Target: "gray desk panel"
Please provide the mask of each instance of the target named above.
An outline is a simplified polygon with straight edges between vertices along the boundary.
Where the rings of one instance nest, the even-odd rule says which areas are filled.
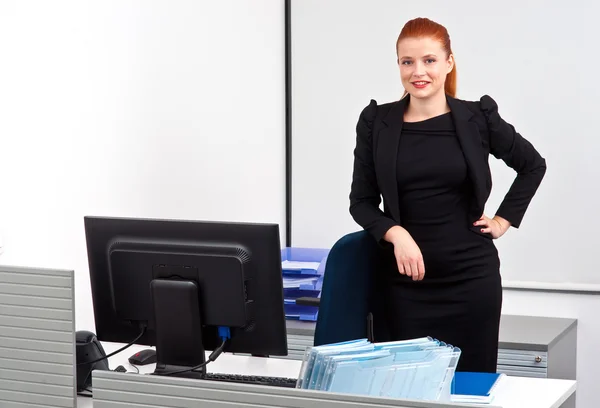
[[[42,363],[48,363],[72,367],[74,361],[74,357],[72,353],[66,353],[56,352],[23,350],[19,347],[15,347],[11,348],[0,348],[0,359],[16,359],[28,361],[36,361]]]
[[[5,408],[41,408],[56,407],[73,408],[76,403],[75,368],[74,275],[73,271],[18,267],[0,266],[0,407]]]
[[[23,403],[7,402],[3,402],[2,408],[48,408],[48,406],[47,405],[27,404]]]
[[[17,305],[41,308],[48,308],[56,310],[63,310],[72,311],[72,299],[66,299],[42,297],[34,297],[25,295],[5,294],[0,291],[0,304],[5,305]]]
[[[43,394],[34,394],[30,392],[8,391],[0,389],[0,406],[4,408],[6,403],[13,403],[14,406],[18,402],[22,403],[21,408],[25,407],[29,407],[33,404],[47,408],[53,407],[60,408],[73,408],[75,403],[74,397],[56,397]],[[0,387],[2,387],[1,383]]]
[[[324,392],[230,383],[224,383],[176,378],[121,373],[106,371],[93,371],[94,393],[94,408],[122,408],[132,406],[139,408],[197,408],[232,407],[257,407],[266,406],[282,408],[311,408],[315,405],[321,408],[356,408],[360,407],[383,408],[469,408],[473,405],[433,403],[433,402],[411,401],[337,394]],[[487,408],[498,408],[493,405]]]
[[[72,295],[71,290],[67,288],[59,288],[51,286],[43,286],[43,282],[40,282],[40,285],[36,285],[26,284],[20,285],[16,283],[2,283],[0,280],[0,293],[11,295],[20,295],[45,298],[69,299]]]
[[[21,306],[16,305],[0,304],[0,314],[7,316],[12,316],[29,318],[55,319],[61,322],[71,322],[71,310],[63,310],[43,307]]]

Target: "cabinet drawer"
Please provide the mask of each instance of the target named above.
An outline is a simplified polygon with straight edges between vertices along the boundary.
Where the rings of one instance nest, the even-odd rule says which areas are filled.
[[[498,365],[497,371],[500,373],[503,373],[510,376],[532,377],[539,378],[547,378],[547,372],[546,368],[531,368],[511,366],[506,366]]]
[[[313,338],[307,336],[295,335],[287,335],[287,339],[288,345],[296,345],[304,347],[312,347],[314,342]]]
[[[545,368],[547,367],[547,353],[543,352],[526,350],[512,350],[500,349],[498,353],[498,365],[503,365],[524,367]]]
[[[287,335],[288,349],[288,358],[302,360],[306,349],[313,346],[313,338],[307,336],[297,335]]]
[[[547,352],[527,350],[499,349],[498,354],[498,367],[516,374],[511,375],[522,375],[526,376],[545,377],[547,372]],[[287,336],[288,344],[288,354],[287,358],[297,360],[302,360],[306,349],[313,346],[313,338],[309,336],[291,334]]]

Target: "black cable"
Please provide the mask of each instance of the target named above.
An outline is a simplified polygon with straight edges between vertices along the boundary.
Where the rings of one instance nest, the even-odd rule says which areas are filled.
[[[144,335],[146,331],[146,327],[144,326],[143,325],[141,333],[132,341],[128,344],[120,349],[110,354],[90,362],[82,362],[77,364],[77,366],[89,364],[93,364],[100,361],[107,359],[121,352],[130,347],[134,344]]]
[[[134,364],[130,364],[136,371],[137,375],[138,374],[140,373],[139,368],[135,365]]]
[[[373,343],[375,342],[374,335],[373,319],[373,315],[372,313],[368,313],[367,318],[367,337],[369,342]]]
[[[197,370],[204,367],[211,362],[216,360],[221,353],[222,353],[227,342],[227,338],[224,338],[220,346],[211,353],[207,361],[198,365],[197,366],[181,370],[163,373],[160,374],[166,376],[178,374]]]
[[[76,393],[78,394],[76,395],[84,397],[93,398],[92,391],[86,388],[87,389],[85,389]],[[85,391],[87,392],[82,392]]]

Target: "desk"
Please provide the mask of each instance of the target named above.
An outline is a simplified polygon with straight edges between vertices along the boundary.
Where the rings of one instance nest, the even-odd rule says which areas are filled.
[[[492,406],[506,408],[558,408],[575,392],[576,382],[572,380],[548,379],[506,376],[498,385],[497,394]],[[292,377],[297,377],[301,365],[301,361],[270,358],[263,358],[234,355],[224,353],[217,360],[207,366],[209,370],[215,372]],[[129,371],[135,371],[127,362],[127,357],[145,347],[136,346],[110,359],[111,370],[122,364]],[[93,402],[90,398],[78,397],[78,408],[93,408]],[[140,367],[141,374],[149,373],[154,370],[154,365]],[[108,353],[116,349],[119,345],[106,344],[105,348]],[[125,378],[136,374],[121,374]],[[439,406],[450,407],[451,405],[444,404]],[[406,405],[415,407],[420,405]]]
[[[513,376],[565,379],[576,380],[577,319],[530,316],[502,315],[500,323],[499,339],[498,372]],[[306,347],[312,346],[315,329],[315,322],[287,320],[287,331],[289,355],[285,358],[301,360]]]
[[[577,319],[534,316],[506,315],[502,314],[500,323],[497,371],[511,376],[562,379],[576,380],[577,342]],[[305,348],[312,345],[315,331],[315,322],[287,320],[287,332],[289,351],[287,358],[299,360],[303,358]],[[577,395],[573,394],[568,402],[564,404],[564,408],[575,408]]]

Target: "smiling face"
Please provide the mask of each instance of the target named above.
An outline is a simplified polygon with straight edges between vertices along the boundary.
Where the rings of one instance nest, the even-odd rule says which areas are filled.
[[[418,38],[406,38],[401,40],[398,44],[398,62],[400,70],[401,81],[405,89],[413,98],[426,99],[444,92],[444,87],[446,76],[453,70],[453,55],[448,56],[441,43],[428,37],[422,37]]]

